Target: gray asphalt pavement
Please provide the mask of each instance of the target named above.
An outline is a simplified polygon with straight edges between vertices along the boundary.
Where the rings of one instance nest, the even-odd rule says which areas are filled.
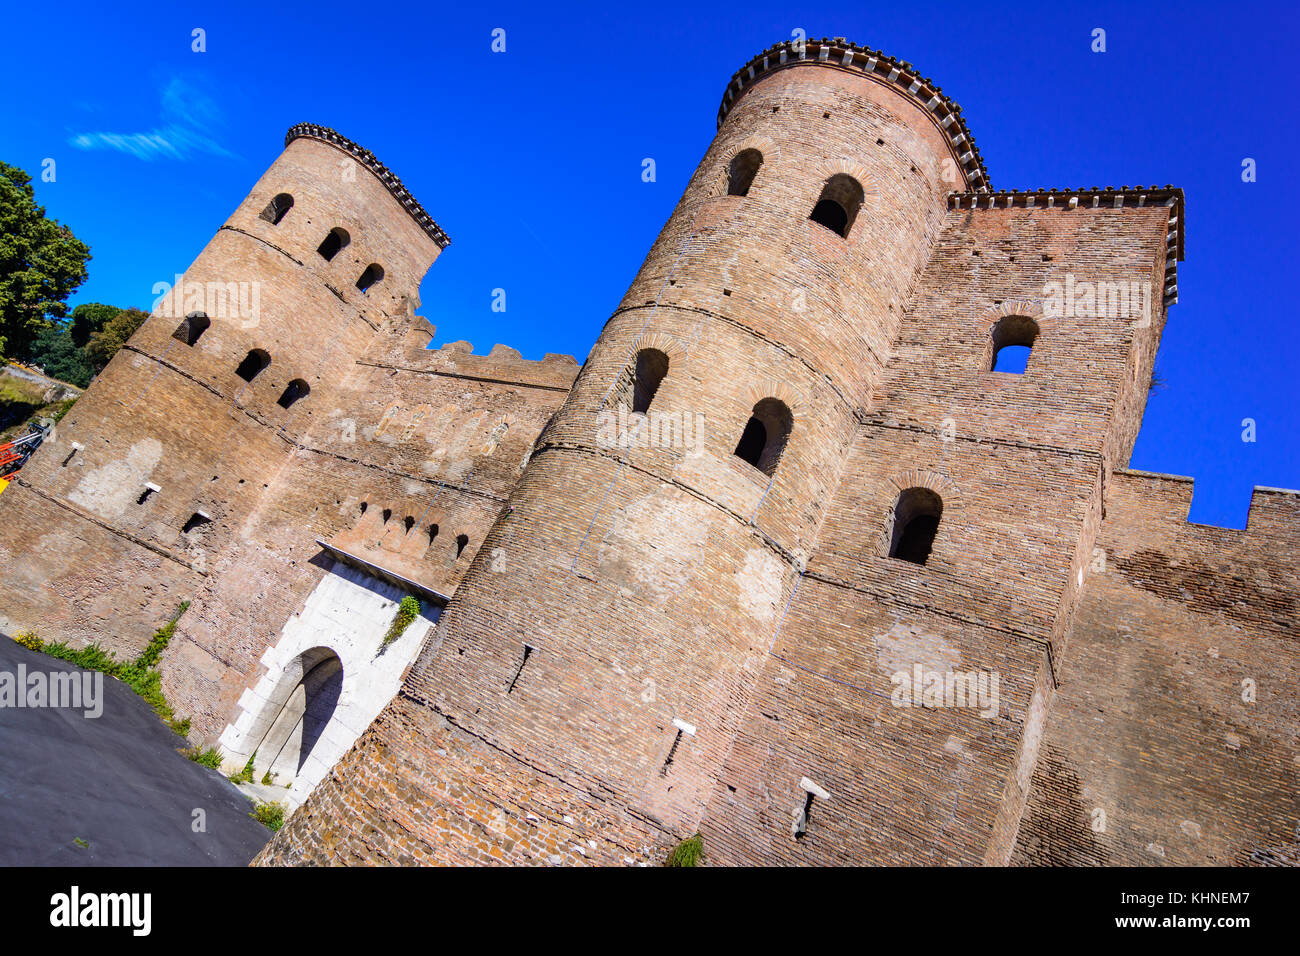
[[[121,866],[241,866],[247,864],[270,837],[270,832],[248,815],[253,805],[219,772],[193,763],[178,752],[186,746],[129,687],[107,676],[103,678],[102,715],[91,720],[82,709],[0,706],[0,865]],[[8,637],[0,636],[0,674],[17,674],[21,663],[28,673],[86,673],[72,665],[19,646]]]

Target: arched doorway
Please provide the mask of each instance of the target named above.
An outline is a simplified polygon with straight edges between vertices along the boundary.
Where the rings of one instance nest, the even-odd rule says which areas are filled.
[[[256,753],[254,768],[257,781],[269,770],[275,783],[286,784],[295,778],[303,767],[333,716],[343,688],[343,666],[338,656],[327,647],[315,647],[298,656],[287,668],[259,723],[266,729],[254,749]],[[257,740],[256,730],[251,738]]]

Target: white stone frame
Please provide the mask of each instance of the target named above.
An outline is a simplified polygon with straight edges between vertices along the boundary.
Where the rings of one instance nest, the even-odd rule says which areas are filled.
[[[286,623],[278,640],[260,658],[267,672],[240,696],[234,718],[219,737],[224,769],[233,772],[241,769],[262,741],[304,677],[303,655],[313,651],[309,664],[317,663],[328,651],[339,657],[343,670],[342,688],[333,713],[283,798],[290,812],[300,805],[397,693],[404,671],[414,660],[443,608],[422,600],[421,613],[397,640],[381,650],[381,644],[406,590],[336,560],[303,605]],[[254,782],[258,783],[278,755],[258,753]]]

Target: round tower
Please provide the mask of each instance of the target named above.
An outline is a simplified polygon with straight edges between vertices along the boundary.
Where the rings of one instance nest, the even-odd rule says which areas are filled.
[[[407,755],[385,771],[422,778],[400,811],[405,826],[446,809],[422,809],[440,768],[423,736],[441,726],[441,719],[565,786],[607,796],[655,829],[689,834],[712,793],[753,686],[804,569],[859,420],[888,359],[899,316],[944,219],[948,192],[983,187],[985,173],[954,106],[907,65],[840,40],[773,46],[734,74],[722,102],[716,136],[616,312],[603,330],[566,402],[541,435],[511,500],[393,706],[400,720],[379,720],[362,742],[363,754],[340,765],[339,794],[321,797],[335,810],[352,804],[349,790],[377,791],[364,749],[379,744]],[[309,813],[281,838],[285,846],[309,844]]]

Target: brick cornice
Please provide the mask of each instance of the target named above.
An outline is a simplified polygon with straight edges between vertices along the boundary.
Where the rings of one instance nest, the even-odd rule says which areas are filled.
[[[841,37],[785,41],[759,53],[732,76],[724,93],[716,121],[720,128],[728,112],[748,87],[772,72],[801,64],[816,64],[868,75],[908,96],[929,115],[941,131],[965,173],[967,184],[975,191],[984,192],[990,188],[988,174],[972,136],[961,116],[961,107],[948,98],[931,79],[922,77],[909,62],[893,59],[880,51],[858,46]]]
[[[331,128],[308,123],[301,123],[293,126],[286,132],[285,147],[298,138],[310,138],[329,144],[353,157],[377,178],[440,249],[445,249],[450,243],[450,239],[397,177],[369,151]]]

